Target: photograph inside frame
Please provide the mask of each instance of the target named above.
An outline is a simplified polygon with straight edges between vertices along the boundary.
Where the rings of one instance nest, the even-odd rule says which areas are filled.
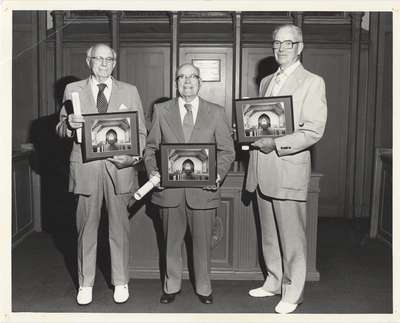
[[[285,103],[279,100],[266,103],[252,103],[243,105],[242,111],[245,134],[246,137],[255,136],[259,136],[270,135],[277,136],[286,134]]]
[[[92,148],[95,153],[124,150],[131,149],[132,145],[131,140],[131,126],[129,118],[114,118],[110,119],[95,119],[91,127],[92,141]]]
[[[279,137],[293,132],[293,111],[292,96],[275,96],[277,97],[255,98],[249,98],[236,100],[237,139],[239,143],[249,143],[261,137]]]
[[[188,148],[176,149],[172,148],[168,150],[168,179],[171,181],[208,181],[209,177],[209,148],[200,149],[202,148],[191,149],[193,148]]]
[[[137,116],[137,112],[133,111],[121,113],[122,112],[99,114],[84,114],[85,122],[83,130],[83,136],[82,157],[84,162],[95,160],[103,159],[118,155],[130,155],[137,156],[139,151]]]

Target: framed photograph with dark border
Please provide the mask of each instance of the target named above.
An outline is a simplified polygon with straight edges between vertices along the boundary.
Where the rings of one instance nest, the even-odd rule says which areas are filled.
[[[138,116],[137,111],[130,111],[128,112],[122,112],[99,114],[84,114],[85,123],[83,128],[82,149],[83,162],[87,162],[92,160],[103,159],[117,155],[125,155],[140,156],[138,128]]]
[[[201,187],[209,185],[214,185],[216,180],[216,144],[189,143],[187,144],[162,144],[160,149],[161,165],[161,186],[169,188],[174,187]]]
[[[237,139],[239,143],[251,143],[262,137],[277,137],[292,133],[294,129],[292,96],[277,96],[275,97],[252,98],[236,100],[235,109],[237,125]]]

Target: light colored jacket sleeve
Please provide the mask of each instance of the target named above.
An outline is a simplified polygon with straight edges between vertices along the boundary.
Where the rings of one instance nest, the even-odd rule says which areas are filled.
[[[298,126],[292,134],[286,135],[275,139],[277,154],[281,156],[294,154],[308,148],[320,140],[324,132],[327,118],[327,105],[324,80],[321,77],[314,75],[310,81],[304,97]]]

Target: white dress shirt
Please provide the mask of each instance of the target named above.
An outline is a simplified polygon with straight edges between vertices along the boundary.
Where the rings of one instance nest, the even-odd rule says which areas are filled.
[[[98,82],[98,80],[93,76],[91,76],[90,80],[92,92],[94,99],[95,102],[97,102],[97,97],[99,90],[98,84],[103,83],[107,85],[104,90],[103,92],[108,102],[110,101],[111,92],[112,88],[112,79],[110,76],[106,81],[102,82]]]
[[[187,112],[186,108],[183,106],[186,104],[190,104],[192,105],[192,109],[193,123],[194,125],[196,122],[199,104],[199,99],[197,95],[196,97],[193,101],[189,102],[185,102],[182,97],[179,97],[178,100],[180,115],[181,119],[181,123],[183,124],[183,120],[185,115]]]

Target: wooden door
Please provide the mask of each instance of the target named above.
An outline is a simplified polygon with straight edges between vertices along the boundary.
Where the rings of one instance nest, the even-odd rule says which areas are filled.
[[[228,120],[232,121],[232,68],[233,64],[232,57],[232,47],[181,47],[179,55],[179,65],[186,63],[193,63],[197,66],[200,66],[200,74],[203,80],[202,85],[200,89],[199,96],[209,101],[225,107]],[[216,75],[216,69],[217,65],[219,69],[219,75]]]

